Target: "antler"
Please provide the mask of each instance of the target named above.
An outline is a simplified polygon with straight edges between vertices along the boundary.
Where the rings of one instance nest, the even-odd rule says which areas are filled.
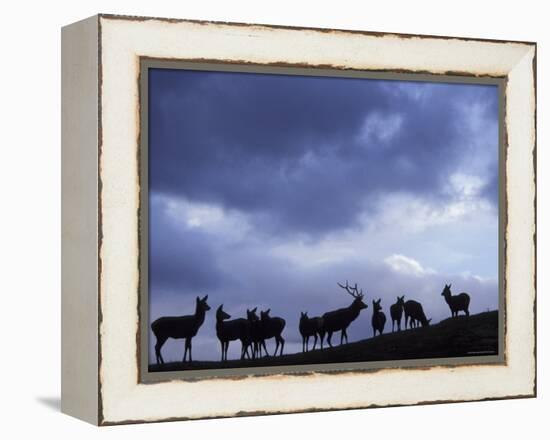
[[[347,279],[345,287],[338,282],[338,286],[346,290],[352,297],[357,298],[363,298],[363,295],[362,288],[360,292],[359,291],[357,283],[356,282],[354,287],[349,286]]]

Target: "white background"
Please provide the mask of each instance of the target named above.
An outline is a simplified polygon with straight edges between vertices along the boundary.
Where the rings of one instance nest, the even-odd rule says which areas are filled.
[[[546,147],[549,130],[543,125],[548,104],[550,70],[546,50],[550,45],[547,14],[542,1],[501,2],[459,1],[343,1],[334,2],[264,1],[152,1],[36,2],[3,2],[0,28],[2,63],[0,87],[1,136],[0,177],[0,240],[2,312],[0,322],[0,404],[2,411],[0,434],[3,438],[30,436],[87,438],[128,436],[147,439],[174,436],[184,439],[209,436],[271,439],[288,438],[391,438],[408,439],[540,438],[548,436],[548,385],[545,374],[548,369],[546,307],[548,246],[549,200],[546,196],[549,179],[545,173],[550,161]],[[59,413],[60,363],[60,27],[99,12],[168,17],[410,33],[534,41],[538,43],[538,347],[538,398],[534,399],[278,416],[96,428]]]

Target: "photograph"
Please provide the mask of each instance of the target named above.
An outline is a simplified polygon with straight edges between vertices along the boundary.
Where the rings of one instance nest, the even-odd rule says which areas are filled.
[[[142,60],[141,89],[142,206],[141,213],[142,266],[147,282],[141,287],[147,313],[140,318],[148,373],[249,368],[306,366],[311,369],[379,366],[398,367],[407,361],[423,361],[430,365],[502,361],[503,334],[502,237],[502,81],[496,78],[468,78],[293,69],[209,66]]]

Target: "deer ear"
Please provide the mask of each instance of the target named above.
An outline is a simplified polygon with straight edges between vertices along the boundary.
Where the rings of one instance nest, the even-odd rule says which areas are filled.
[[[197,303],[200,302],[200,299],[198,295],[196,298],[196,301]]]
[[[208,295],[207,295],[201,300],[204,302],[208,299]]]
[[[451,288],[452,284],[449,284],[449,288]]]
[[[256,312],[257,308],[256,306],[255,308],[250,311],[252,312]]]

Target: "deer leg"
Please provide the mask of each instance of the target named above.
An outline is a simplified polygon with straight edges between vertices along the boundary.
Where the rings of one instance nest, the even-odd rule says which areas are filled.
[[[278,349],[280,344],[279,339],[277,336],[275,339],[276,345],[276,349],[275,347],[274,355],[272,356],[276,356],[277,354]]]
[[[315,333],[314,336],[314,342],[313,349],[311,350],[315,350],[318,338],[317,333]]]
[[[157,364],[161,363],[165,363],[164,362],[161,352],[161,349],[164,344],[166,340],[165,338],[158,338],[156,343],[155,346],[155,352],[156,356]]]
[[[190,338],[188,339],[189,343],[189,362],[192,362],[192,338]]]
[[[263,346],[263,348],[265,352],[266,356],[270,356],[266,347],[265,339],[261,341],[261,346]],[[260,356],[261,354],[261,347],[260,348]]]
[[[248,351],[248,345],[247,343],[243,341],[242,344],[242,359],[245,360],[246,358],[250,359],[250,357]]]
[[[327,342],[330,347],[332,347],[331,340],[333,332],[331,331],[329,331],[327,337]]]
[[[284,337],[280,336],[279,337],[281,341],[280,356],[284,355],[283,354],[283,351],[285,343]]]
[[[323,343],[324,337],[324,333],[319,333],[320,343],[320,347],[322,351],[323,348]]]

